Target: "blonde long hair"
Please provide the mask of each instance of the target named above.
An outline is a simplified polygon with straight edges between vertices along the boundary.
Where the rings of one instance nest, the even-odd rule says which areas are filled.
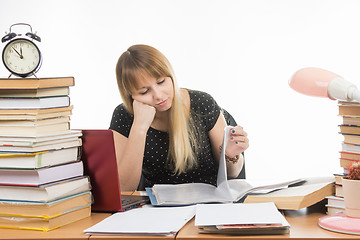
[[[197,155],[198,143],[197,139],[198,135],[192,119],[189,113],[189,109],[185,106],[179,88],[176,83],[173,70],[171,65],[167,58],[159,51],[151,46],[143,45],[133,45],[124,52],[120,57],[116,66],[116,74],[119,90],[126,109],[132,114],[134,113],[133,109],[133,105],[132,93],[135,89],[139,78],[146,74],[157,79],[161,77],[170,77],[173,83],[174,89],[174,97],[172,105],[169,111],[169,148],[168,157],[172,162],[174,166],[174,174],[179,174],[184,173],[189,169],[197,165]]]

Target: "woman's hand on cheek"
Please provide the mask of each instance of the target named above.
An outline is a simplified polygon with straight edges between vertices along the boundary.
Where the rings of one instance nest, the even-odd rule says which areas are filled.
[[[230,129],[229,138],[227,145],[226,151],[226,155],[230,157],[233,157],[245,151],[249,146],[249,140],[246,133],[241,126],[237,126]]]
[[[155,116],[156,110],[155,108],[151,106],[140,102],[136,100],[133,101],[134,117],[134,125],[138,127],[142,128],[147,131],[153,121],[153,120]]]

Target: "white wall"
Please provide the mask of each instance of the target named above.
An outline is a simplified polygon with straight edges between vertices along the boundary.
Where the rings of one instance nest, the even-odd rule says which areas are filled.
[[[74,109],[71,124],[72,128],[108,128],[113,110],[121,101],[117,88],[114,71],[116,62],[121,53],[132,44],[142,43],[154,46],[164,53],[172,63],[181,86],[208,92],[213,95],[220,105],[232,113],[240,125],[244,126],[249,135],[251,147],[246,151],[247,174],[249,178],[329,175],[341,171],[338,158],[341,140],[337,126],[341,119],[337,115],[337,102],[331,100],[305,96],[297,93],[288,87],[288,80],[295,71],[302,67],[311,66],[325,68],[341,75],[348,80],[360,86],[359,58],[360,54],[360,1],[341,0],[246,0],[177,0],[173,1],[165,0],[51,0],[0,0],[0,27],[1,37],[8,31],[11,24],[21,22],[29,23],[42,39],[40,46],[44,57],[43,65],[37,77],[74,76],[77,83],[71,89],[71,98]],[[8,71],[1,64],[0,77],[8,77]]]

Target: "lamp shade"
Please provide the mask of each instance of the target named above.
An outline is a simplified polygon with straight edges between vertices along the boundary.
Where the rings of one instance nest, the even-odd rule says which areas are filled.
[[[322,97],[327,97],[333,100],[336,99],[347,101],[360,101],[360,93],[356,86],[342,78],[340,75],[334,73],[320,68],[309,67],[307,68],[303,68],[295,72],[288,82],[291,88],[300,93],[311,96]]]

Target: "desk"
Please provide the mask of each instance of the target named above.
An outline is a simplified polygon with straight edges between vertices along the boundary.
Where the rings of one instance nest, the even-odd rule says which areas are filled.
[[[360,239],[360,236],[337,233],[329,231],[323,229],[318,226],[318,220],[322,215],[323,217],[326,210],[324,201],[313,206],[299,210],[287,210],[283,212],[285,216],[291,227],[290,229],[290,233],[285,235],[270,235],[248,236],[236,236],[216,234],[199,234],[197,231],[197,227],[194,226],[194,219],[187,223],[178,233],[176,237],[177,240],[188,240],[211,239],[218,239],[216,240],[225,239],[255,239],[259,240],[270,239],[308,239],[306,240],[315,239]]]
[[[77,239],[103,240],[110,239],[124,239],[139,240],[143,239],[148,240],[152,239],[169,240],[176,238],[178,240],[227,239],[257,239],[261,240],[268,239],[305,239],[309,240],[322,239],[360,239],[360,236],[337,233],[325,230],[317,226],[318,218],[325,215],[324,201],[311,207],[299,210],[284,211],[284,214],[291,226],[290,233],[286,235],[275,235],[245,236],[237,236],[214,234],[199,234],[196,227],[194,225],[194,219],[189,222],[180,230],[176,236],[167,237],[151,236],[110,236],[94,235],[90,236],[83,233],[83,230],[99,222],[109,216],[111,214],[99,213],[93,213],[91,217],[86,218],[73,223],[48,232],[44,232],[28,230],[0,229],[0,240],[27,239],[27,240],[44,239],[62,239],[66,240]]]

